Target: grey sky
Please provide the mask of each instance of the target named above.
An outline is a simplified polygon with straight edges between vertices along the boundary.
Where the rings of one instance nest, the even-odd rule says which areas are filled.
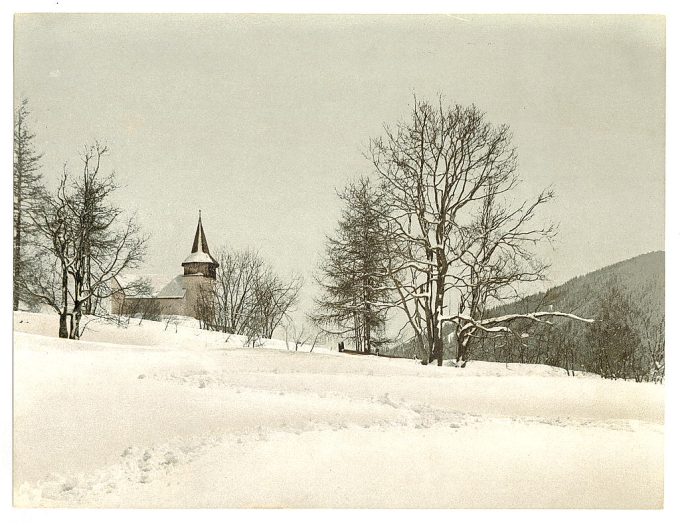
[[[552,184],[559,198],[543,216],[561,225],[555,246],[542,248],[539,254],[553,263],[551,277],[554,284],[616,261],[664,247],[664,19],[660,17],[391,16],[77,15],[18,15],[15,24],[15,99],[29,97],[46,178],[55,180],[66,160],[76,169],[78,148],[95,139],[106,141],[112,150],[105,167],[115,169],[123,186],[118,197],[128,210],[137,210],[140,223],[152,236],[144,271],[174,275],[190,248],[200,207],[211,250],[222,244],[256,248],[282,272],[300,271],[309,282],[326,234],[333,230],[339,213],[335,191],[349,179],[372,171],[363,154],[370,137],[380,135],[382,125],[407,116],[413,93],[430,99],[441,93],[449,103],[477,104],[493,123],[508,123],[514,134],[524,186],[520,199]]]

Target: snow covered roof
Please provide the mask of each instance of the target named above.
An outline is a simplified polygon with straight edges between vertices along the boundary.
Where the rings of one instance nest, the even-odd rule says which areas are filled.
[[[204,262],[208,263],[212,263],[213,261],[212,257],[208,253],[200,252],[196,252],[190,254],[183,262],[182,264],[189,263]]]
[[[186,293],[186,289],[184,283],[184,276],[178,274],[173,280],[169,282],[155,295],[159,298],[183,298]]]
[[[127,273],[118,275],[114,278],[120,287],[124,289],[130,288],[141,282],[148,284],[151,289],[152,294],[154,294],[164,286],[168,281],[167,276],[150,273]],[[134,295],[132,290],[129,295]],[[139,297],[144,297],[141,295],[136,295]],[[149,296],[145,294],[144,296]]]
[[[183,276],[179,275],[171,279],[166,276],[155,274],[124,274],[116,277],[115,279],[120,287],[126,290],[126,296],[133,296],[139,298],[159,297],[164,298],[183,298],[186,292],[184,285]],[[149,285],[151,293],[147,293],[141,294],[137,293],[136,286],[140,282]]]

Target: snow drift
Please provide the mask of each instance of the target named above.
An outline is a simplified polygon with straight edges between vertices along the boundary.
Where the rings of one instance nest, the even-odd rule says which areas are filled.
[[[415,361],[340,354],[326,349],[289,353],[283,341],[263,341],[263,347],[245,349],[242,338],[200,330],[188,319],[174,327],[148,321],[123,327],[92,320],[82,341],[58,340],[54,315],[20,313],[15,315],[14,382],[14,499],[18,506],[153,507],[505,507],[656,508],[663,506],[663,386],[604,380],[594,376],[567,377],[564,371],[546,366],[471,362],[464,368],[422,366]]]

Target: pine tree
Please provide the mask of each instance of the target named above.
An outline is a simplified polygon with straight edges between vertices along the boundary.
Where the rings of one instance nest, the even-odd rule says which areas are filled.
[[[593,347],[597,364],[598,372],[604,377],[615,379],[620,378],[636,378],[643,366],[641,362],[642,355],[640,338],[634,327],[635,319],[639,316],[639,312],[631,299],[617,281],[612,281],[609,285],[607,292],[602,298],[598,307],[597,322],[592,324],[588,329],[587,336]]]
[[[384,267],[386,244],[380,222],[380,195],[371,185],[368,179],[362,178],[350,184],[338,195],[345,205],[335,235],[327,238],[324,258],[320,268],[321,276],[317,281],[322,291],[320,296],[316,299],[317,313],[310,317],[326,332],[346,337],[354,341],[356,350],[368,354],[384,343],[384,329],[388,296],[386,283],[388,279]]]
[[[39,162],[43,154],[37,154],[33,144],[35,135],[31,130],[28,122],[29,112],[27,99],[23,99],[19,107],[15,109],[14,122],[13,199],[14,203],[13,216],[13,259],[14,281],[13,309],[17,311],[22,294],[19,284],[21,275],[27,271],[26,264],[26,247],[30,244],[29,239],[32,233],[31,224],[27,217],[27,212],[37,204],[42,190],[42,179]]]

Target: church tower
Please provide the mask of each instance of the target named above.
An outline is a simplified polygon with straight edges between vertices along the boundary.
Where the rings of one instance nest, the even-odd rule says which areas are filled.
[[[182,264],[185,276],[201,276],[208,277],[212,279],[216,279],[216,270],[219,266],[216,260],[211,256],[203,228],[201,218],[201,213],[199,209],[199,216],[197,228],[190,255],[186,258]]]
[[[183,282],[183,287],[185,291],[184,302],[184,315],[197,318],[201,315],[200,311],[203,300],[204,294],[214,286],[216,278],[216,270],[220,266],[210,253],[202,224],[200,210],[199,219],[190,255],[181,263],[184,269]]]

